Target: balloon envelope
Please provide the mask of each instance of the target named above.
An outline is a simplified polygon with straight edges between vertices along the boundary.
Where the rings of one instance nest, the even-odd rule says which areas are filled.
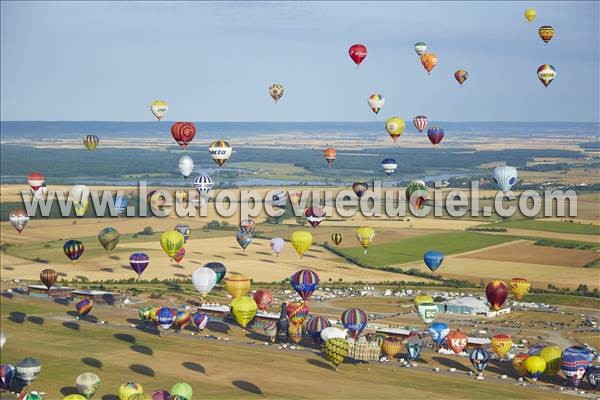
[[[213,270],[209,268],[201,267],[194,271],[192,278],[192,282],[196,290],[203,296],[205,296],[213,289],[217,282],[217,274]]]
[[[423,260],[424,258],[424,262],[429,269],[433,272],[435,272],[441,265],[444,259],[444,257],[442,253],[438,251],[427,251],[424,255]]]
[[[231,303],[231,310],[233,315],[235,319],[241,326],[245,328],[248,324],[254,317],[257,311],[257,305],[255,301],[251,297],[245,296],[241,296],[233,299]]]
[[[11,224],[17,231],[20,234],[28,223],[30,219],[25,210],[21,208],[15,209],[9,212],[9,220]]]
[[[365,46],[361,44],[355,44],[349,47],[349,55],[350,57],[357,66],[361,64],[362,62],[366,57],[368,52],[366,46]]]
[[[291,240],[292,245],[301,258],[308,249],[309,249],[312,244],[312,234],[307,231],[296,231],[292,233]]]
[[[516,168],[508,166],[504,166],[500,167],[495,167],[492,178],[494,182],[502,191],[506,191],[510,190],[517,181],[518,174]]]
[[[350,337],[357,339],[360,335],[367,325],[368,320],[367,315],[364,311],[358,308],[349,308],[342,312],[341,316],[341,320],[342,324],[348,331]]]
[[[508,287],[503,281],[499,280],[495,280],[486,285],[486,295],[487,299],[490,304],[491,309],[496,311],[500,309],[506,300],[508,295]]]

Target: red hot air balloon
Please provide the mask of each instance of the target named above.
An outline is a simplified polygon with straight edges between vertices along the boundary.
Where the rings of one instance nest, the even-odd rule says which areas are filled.
[[[506,300],[508,295],[509,289],[505,282],[499,280],[495,280],[486,285],[486,296],[491,308],[496,311],[500,309]]]
[[[468,338],[461,330],[456,330],[449,333],[446,338],[447,343],[448,347],[452,350],[457,354],[463,351],[466,346],[467,346],[467,342]]]
[[[428,119],[427,117],[422,115],[419,115],[413,118],[413,122],[415,127],[419,132],[423,132],[423,131],[426,127],[428,123]]]
[[[29,185],[32,189],[34,192],[44,185],[45,181],[45,177],[42,173],[38,172],[33,172],[29,174],[28,174],[26,178]]]
[[[314,228],[315,228],[320,224],[323,219],[325,215],[325,211],[319,207],[315,206],[308,208],[305,211],[305,216],[310,225]]]
[[[262,290],[258,290],[253,296],[254,299],[259,309],[259,310],[264,311],[268,309],[269,307],[273,302],[273,298],[272,293],[268,290],[264,289]]]
[[[192,141],[196,133],[196,129],[195,125],[191,122],[175,122],[171,127],[171,134],[174,139],[182,148],[186,148],[188,144]]]
[[[353,44],[349,49],[349,55],[354,62],[357,66],[357,68],[366,57],[368,52],[367,51],[367,47],[361,44]]]

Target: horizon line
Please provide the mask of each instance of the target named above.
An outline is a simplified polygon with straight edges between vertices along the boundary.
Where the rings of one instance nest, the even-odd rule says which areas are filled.
[[[182,120],[164,120],[158,121],[148,120],[0,120],[0,123],[27,122],[44,122],[48,123],[69,122],[83,122],[106,123],[174,123],[180,121],[186,121],[201,123],[385,123],[385,120],[342,121],[334,120],[318,120],[296,121],[257,120],[253,121],[204,121]],[[557,120],[535,121],[509,120],[434,120],[430,121],[450,123],[523,123],[527,124],[544,123],[573,123],[596,124],[600,124],[600,121],[579,121]],[[411,119],[405,119],[405,121],[411,121]]]

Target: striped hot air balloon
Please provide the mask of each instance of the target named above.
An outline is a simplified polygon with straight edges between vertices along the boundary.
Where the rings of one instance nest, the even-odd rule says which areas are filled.
[[[248,293],[251,285],[251,280],[247,277],[241,274],[231,275],[230,273],[225,280],[225,285],[226,289],[233,298],[244,296]]]
[[[428,122],[428,118],[423,115],[419,115],[413,118],[413,123],[415,127],[419,132],[423,132],[423,131],[427,126]]]
[[[318,287],[319,283],[319,278],[316,272],[309,269],[303,269],[293,274],[290,278],[290,283],[292,287],[300,296],[306,302]]]
[[[551,26],[547,25],[543,26],[542,26],[538,29],[538,33],[540,37],[544,42],[544,43],[548,43],[553,37],[555,33],[555,28]]]
[[[382,344],[382,350],[390,359],[394,358],[396,354],[400,352],[402,348],[402,342],[399,338],[390,336],[385,338]]]
[[[45,177],[42,173],[38,172],[32,172],[27,175],[26,179],[33,192],[36,192],[39,188],[43,186],[45,182]]]
[[[487,366],[490,359],[490,355],[488,351],[482,348],[477,348],[472,351],[469,357],[472,364],[481,376],[483,371]]]
[[[343,240],[343,234],[338,232],[331,234],[331,239],[334,244],[339,247]]]
[[[193,316],[192,320],[198,331],[199,331],[203,330],[206,326],[210,319],[209,315],[201,312],[197,311]]]
[[[77,312],[80,317],[85,317],[92,310],[94,303],[93,299],[87,298],[76,303],[75,306]]]
[[[214,183],[211,177],[207,175],[198,175],[194,180],[193,185],[199,193],[202,198],[206,198],[214,186]]]
[[[326,328],[331,326],[331,323],[326,319],[320,316],[318,316],[310,319],[306,325],[306,330],[309,336],[311,336],[316,344],[321,344],[322,340],[320,336],[321,331]]]
[[[84,251],[84,247],[81,241],[75,240],[68,240],[63,246],[63,250],[66,256],[74,263],[80,258]]]
[[[87,135],[83,140],[83,144],[84,144],[88,151],[94,151],[97,147],[99,143],[99,138],[95,135]]]
[[[40,281],[50,290],[53,284],[57,281],[58,275],[58,274],[55,270],[51,269],[45,269],[40,272]]]
[[[341,315],[341,321],[344,328],[348,329],[349,336],[355,339],[357,339],[360,335],[367,325],[368,320],[367,315],[364,311],[358,308],[349,308],[344,311]]]
[[[302,325],[302,324],[309,313],[309,309],[306,302],[299,301],[297,302],[292,302],[286,305],[286,313],[289,320],[292,324],[298,326]]]
[[[178,331],[182,330],[186,329],[185,328],[189,323],[191,319],[191,316],[189,312],[184,310],[179,310],[181,311],[177,311],[173,325],[174,329]]]

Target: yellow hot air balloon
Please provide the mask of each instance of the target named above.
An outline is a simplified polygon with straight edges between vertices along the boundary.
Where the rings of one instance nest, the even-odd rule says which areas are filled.
[[[537,13],[535,9],[527,9],[524,14],[524,15],[528,22],[532,22],[535,20]]]
[[[63,398],[63,400],[87,400],[86,397],[83,396],[79,394],[70,394]]]
[[[237,274],[235,275],[228,275],[225,279],[225,285],[226,289],[233,298],[236,298],[247,295],[251,285],[251,282],[249,278],[241,274]]]
[[[512,294],[517,300],[521,301],[529,291],[532,284],[526,279],[522,278],[512,278],[509,284],[509,287]]]
[[[514,356],[512,360],[512,364],[518,375],[523,376],[527,375],[527,370],[525,369],[524,362],[529,356],[529,354],[525,353],[519,353]]]
[[[391,117],[385,121],[385,128],[391,138],[394,142],[401,136],[405,129],[405,121],[398,117]]]
[[[233,299],[231,303],[231,311],[236,321],[245,329],[248,323],[253,319],[256,314],[258,308],[256,303],[254,299],[248,296],[241,296]]]
[[[152,307],[148,315],[150,321],[156,321],[157,319],[157,313],[160,308],[156,307]]]
[[[499,334],[491,337],[491,346],[494,351],[501,359],[505,357],[512,347],[513,343],[512,338],[508,335],[503,334]]]
[[[151,104],[151,111],[158,121],[160,121],[168,110],[168,105],[165,101],[159,100],[154,100]]]
[[[538,356],[533,355],[528,357],[523,361],[523,366],[529,377],[536,381],[544,372],[546,368],[546,363],[544,359]]]
[[[416,296],[413,301],[416,307],[422,303],[434,303],[434,299],[429,295],[423,293]]]
[[[357,238],[360,244],[364,249],[364,254],[367,254],[367,249],[372,242],[373,238],[374,238],[375,234],[374,230],[370,227],[362,226],[364,227],[359,227],[357,230]]]
[[[399,338],[393,337],[388,337],[383,340],[382,347],[382,351],[391,359],[403,349],[403,342]]]
[[[294,231],[291,236],[291,241],[292,245],[301,258],[305,252],[309,249],[312,244],[312,240],[313,238],[311,233],[307,231]]]
[[[129,382],[124,384],[119,387],[118,394],[119,400],[127,400],[133,395],[139,393],[143,393],[143,389],[141,385],[131,382]]]
[[[561,366],[562,352],[561,348],[557,346],[546,346],[538,353],[539,357],[543,358],[546,363],[546,368],[544,372],[547,375],[556,375],[559,371]]]
[[[160,238],[161,247],[165,252],[168,256],[172,258],[176,256],[178,252],[184,243],[184,236],[179,232],[174,230],[170,230],[163,233]]]

